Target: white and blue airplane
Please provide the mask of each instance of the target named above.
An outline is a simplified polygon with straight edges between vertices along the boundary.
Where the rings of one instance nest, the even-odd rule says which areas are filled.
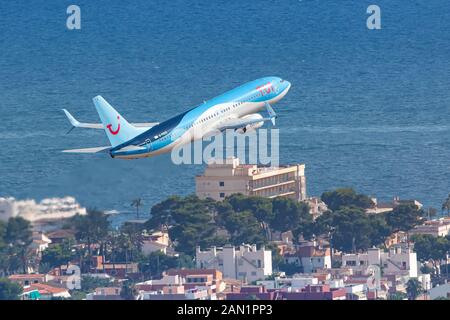
[[[67,110],[63,109],[73,127],[100,129],[104,129],[112,146],[67,150],[62,151],[72,153],[89,153],[108,152],[112,158],[134,159],[153,156],[159,154],[169,152],[174,148],[189,142],[200,139],[214,132],[220,132],[230,128],[242,133],[259,128],[267,121],[271,121],[274,126],[276,115],[271,105],[282,99],[287,93],[291,86],[289,82],[278,77],[265,77],[247,83],[214,98],[170,119],[160,123],[130,123],[123,117],[101,96],[94,97],[93,101],[102,123],[83,123],[76,120]],[[263,117],[259,112],[265,110],[268,117]]]

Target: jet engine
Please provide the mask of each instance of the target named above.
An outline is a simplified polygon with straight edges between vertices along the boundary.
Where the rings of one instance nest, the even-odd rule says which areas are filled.
[[[263,126],[264,122],[265,121],[259,121],[261,122],[257,122],[250,124],[249,124],[241,128],[234,130],[240,134],[245,134],[245,133],[253,131]],[[263,116],[259,114],[255,113],[256,114],[251,114],[241,118],[241,119],[246,120],[256,120],[263,119]]]

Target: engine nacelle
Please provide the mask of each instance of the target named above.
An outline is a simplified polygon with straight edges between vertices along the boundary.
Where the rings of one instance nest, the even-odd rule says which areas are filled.
[[[257,122],[250,124],[246,125],[245,127],[236,129],[236,133],[237,132],[240,134],[245,134],[245,133],[253,131],[263,126],[264,125],[264,121],[259,121],[261,122]],[[247,120],[256,120],[263,119],[263,116],[259,114],[255,113],[255,114],[248,115],[240,119]]]

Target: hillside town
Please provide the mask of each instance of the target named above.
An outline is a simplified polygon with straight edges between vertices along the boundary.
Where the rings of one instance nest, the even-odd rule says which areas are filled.
[[[203,175],[196,177],[196,194],[184,197],[172,196],[152,206],[149,219],[128,220],[118,228],[111,227],[110,216],[101,211],[83,208],[72,198],[42,200],[39,204],[31,200],[22,201],[11,198],[0,198],[0,299],[39,300],[359,300],[421,300],[450,299],[450,286],[448,270],[450,259],[450,194],[440,209],[426,208],[416,199],[401,199],[397,196],[384,203],[349,188],[342,188],[325,192],[319,197],[308,197],[306,191],[305,165],[299,164],[271,168],[240,164],[238,159],[231,159],[223,164],[210,164]],[[143,204],[142,199],[132,200],[137,216]]]

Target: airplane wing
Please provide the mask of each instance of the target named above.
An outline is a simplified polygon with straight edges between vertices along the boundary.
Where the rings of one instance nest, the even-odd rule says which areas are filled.
[[[85,128],[96,129],[104,129],[103,125],[100,123],[84,123],[80,122],[73,117],[66,109],[62,109],[73,127]],[[160,123],[157,122],[154,122],[150,123],[131,123],[133,126],[141,128],[146,128],[148,129]]]
[[[237,129],[242,128],[248,125],[264,121],[268,121],[272,119],[270,118],[262,118],[258,119],[248,119],[250,120],[242,119],[232,119],[221,123],[218,129],[220,131],[228,129]]]
[[[271,121],[274,126],[275,124],[275,120],[277,116],[272,107],[267,103],[266,104],[266,110],[268,114],[268,117],[256,119],[231,119],[227,121],[221,123],[217,129],[221,131],[228,129],[238,129],[246,126],[252,124],[265,121]]]
[[[109,151],[112,147],[110,146],[107,146],[103,147],[98,147],[88,148],[78,149],[64,150],[61,152],[68,153],[94,153],[105,152]]]

